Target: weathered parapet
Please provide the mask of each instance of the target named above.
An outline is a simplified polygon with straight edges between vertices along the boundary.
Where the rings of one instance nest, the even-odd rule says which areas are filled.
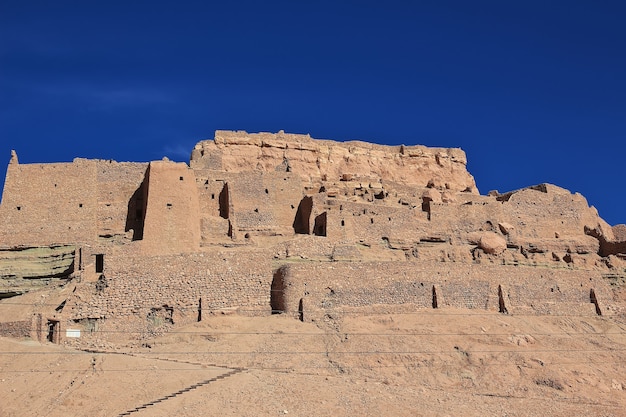
[[[97,176],[97,164],[95,160],[76,159],[71,163],[37,164],[27,164],[9,163],[0,211],[0,241],[5,246],[89,243],[95,242],[97,238],[97,220],[98,204],[96,180]]]
[[[135,207],[132,203],[144,178],[147,164],[141,163],[116,162],[109,160],[90,160],[78,158],[70,163],[32,164],[19,164],[12,160],[8,167],[0,214],[0,240],[4,245],[94,244],[101,238],[109,238],[116,235],[122,235],[131,228],[136,228],[134,221],[140,207]]]
[[[611,304],[612,296],[610,290],[598,272],[575,270],[553,270],[545,268],[493,266],[471,264],[467,265],[413,262],[399,263],[385,262],[339,263],[328,262],[315,264],[287,264],[276,271],[272,295],[275,308],[293,316],[319,320],[324,314],[338,315],[347,309],[361,308],[361,313],[365,314],[377,306],[397,307],[403,311],[425,308],[450,308],[475,309],[514,314],[572,314],[576,315],[611,314],[614,310]]]
[[[249,134],[245,132],[216,131],[214,140],[203,141],[197,144],[191,155],[190,166],[195,169],[212,169],[233,172],[242,172],[254,170],[270,172],[279,170],[296,173],[306,180],[315,179],[322,179],[334,181],[341,179],[344,175],[369,177],[425,187],[428,183],[455,191],[467,190],[474,193],[478,193],[473,177],[466,171],[466,155],[461,149],[443,148],[431,148],[423,146],[386,146],[357,141],[341,142],[313,139],[308,135],[295,135],[282,132]]]

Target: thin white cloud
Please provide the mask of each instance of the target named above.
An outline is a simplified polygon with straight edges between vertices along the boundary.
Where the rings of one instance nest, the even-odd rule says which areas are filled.
[[[162,150],[163,154],[169,158],[177,161],[181,161],[188,162],[191,152],[193,146],[190,147],[188,144],[180,143],[165,145]]]
[[[88,110],[113,110],[121,108],[142,107],[147,107],[157,105],[172,104],[177,101],[174,95],[161,90],[145,88],[117,87],[110,87],[87,84],[67,84],[59,83],[33,87],[34,91],[46,94],[76,100],[87,106]]]

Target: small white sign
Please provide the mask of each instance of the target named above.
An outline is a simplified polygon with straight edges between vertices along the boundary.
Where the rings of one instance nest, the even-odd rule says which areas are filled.
[[[80,338],[80,333],[81,333],[80,329],[66,329],[66,337],[69,338]]]

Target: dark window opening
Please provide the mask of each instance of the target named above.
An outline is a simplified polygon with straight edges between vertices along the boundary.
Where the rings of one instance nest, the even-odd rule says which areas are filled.
[[[67,300],[65,300],[60,304],[55,309],[56,312],[62,312],[63,308],[65,307],[66,303]]]
[[[46,336],[47,341],[51,342],[52,343],[59,343],[59,321],[55,320],[48,320],[47,325],[47,338]]]
[[[18,212],[19,211],[21,210],[21,206],[18,206],[16,207]]]
[[[104,254],[96,254],[95,265],[95,272],[98,273],[103,273],[104,267]]]
[[[499,284],[498,289],[499,308],[499,312],[504,314],[508,314],[508,310],[505,303],[504,294],[501,286]]]
[[[594,304],[596,312],[597,315],[601,316],[602,314],[602,312],[599,305],[594,289],[592,289],[594,288],[590,289],[590,302]]]
[[[313,198],[306,196],[301,201],[298,207],[294,221],[292,225],[296,234],[310,234],[310,218],[312,210],[313,202]]]
[[[215,194],[213,194],[215,193],[211,194],[211,199],[213,199],[214,201],[215,197]]]
[[[172,203],[168,203],[165,205],[169,208],[173,207],[172,206]]]
[[[267,188],[265,190],[266,195],[267,194],[269,193],[269,192]]]
[[[180,176],[179,179],[181,181],[185,180],[184,179],[183,176]]]
[[[280,314],[284,312],[286,308],[285,298],[284,289],[285,291],[284,273],[282,269],[279,269],[274,272],[273,279],[270,290],[270,305],[272,314]]]
[[[131,230],[133,231],[132,241],[142,240],[145,218],[147,195],[147,178],[145,178],[141,184],[133,194],[128,202],[125,229],[126,233]]]
[[[327,213],[325,212],[315,217],[314,230],[314,235],[319,236],[327,236]]]
[[[228,229],[227,236],[232,238],[233,236],[233,225],[231,221],[229,219],[228,221]]]
[[[341,220],[341,226],[345,226],[345,221],[343,220]]]
[[[228,219],[229,217],[229,209],[230,211],[229,204],[229,198],[230,200],[228,183],[225,183],[219,195],[219,214],[221,218]]]
[[[79,208],[82,208],[83,206],[83,204],[81,203],[79,203]]]

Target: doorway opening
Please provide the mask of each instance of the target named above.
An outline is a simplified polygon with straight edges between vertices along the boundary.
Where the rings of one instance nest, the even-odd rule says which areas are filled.
[[[104,267],[104,254],[96,254],[95,257],[96,257],[95,262],[95,272],[98,273],[103,273]]]
[[[58,344],[59,343],[59,339],[60,331],[59,333],[60,322],[57,320],[48,320],[47,323],[47,336],[46,338],[49,342]]]

